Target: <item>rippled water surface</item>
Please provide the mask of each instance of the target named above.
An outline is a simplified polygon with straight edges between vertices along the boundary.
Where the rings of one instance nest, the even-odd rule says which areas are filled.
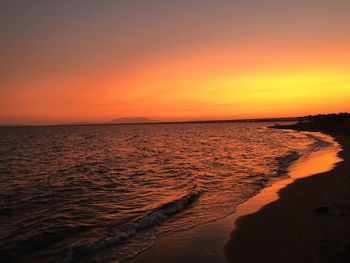
[[[170,231],[180,231],[224,216],[232,212],[238,204],[255,194],[272,180],[285,176],[288,164],[309,151],[325,146],[323,141],[314,134],[268,129],[267,123],[253,124],[219,124],[124,125],[28,127],[0,127],[0,259],[5,262],[11,260],[45,262],[109,261],[124,260],[131,257],[150,246],[155,238]]]

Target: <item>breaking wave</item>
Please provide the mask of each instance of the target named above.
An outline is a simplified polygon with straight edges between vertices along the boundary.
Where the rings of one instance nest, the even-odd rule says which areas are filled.
[[[182,211],[188,207],[192,204],[199,198],[203,191],[194,189],[187,194],[179,198],[167,203],[163,204],[157,208],[154,209],[142,217],[137,219],[123,227],[121,227],[113,231],[111,235],[92,244],[87,245],[73,248],[58,262],[70,262],[70,259],[76,254],[85,253],[90,251],[94,251],[107,248],[110,246],[116,245],[127,240],[135,235],[139,232],[160,224],[165,221],[170,217]]]

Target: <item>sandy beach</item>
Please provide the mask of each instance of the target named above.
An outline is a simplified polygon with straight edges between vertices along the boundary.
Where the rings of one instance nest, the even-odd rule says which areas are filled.
[[[255,262],[259,260],[273,262],[348,262],[349,252],[348,248],[350,232],[349,220],[350,216],[350,196],[348,189],[350,182],[348,176],[350,140],[348,135],[334,133],[330,134],[340,146],[342,150],[325,150],[315,153],[306,160],[300,160],[291,166],[288,179],[275,182],[272,186],[265,188],[262,192],[240,205],[235,213],[223,219],[183,232],[174,233],[156,240],[152,248],[133,259],[132,262],[191,262]]]

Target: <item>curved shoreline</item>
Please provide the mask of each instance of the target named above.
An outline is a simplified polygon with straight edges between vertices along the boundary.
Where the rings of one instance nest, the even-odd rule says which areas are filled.
[[[339,156],[343,161],[337,164],[335,168],[329,171],[315,174],[309,177],[298,179],[278,192],[278,199],[268,204],[255,213],[246,215],[238,219],[235,230],[231,233],[231,239],[225,244],[225,253],[227,262],[254,262],[258,261],[281,262],[349,262],[350,226],[350,195],[349,191],[350,183],[349,175],[350,159],[350,139],[348,135],[327,132],[342,146]]]
[[[342,161],[342,159],[338,157],[337,153],[340,151],[340,147],[338,144],[335,149],[333,146],[332,149],[323,149],[312,153],[305,158],[300,159],[296,161],[289,167],[288,172],[288,178],[283,179],[275,182],[271,185],[263,189],[256,195],[239,205],[235,213],[235,228],[236,226],[236,222],[240,221],[241,217],[247,216],[256,213],[265,206],[271,203],[276,201],[280,198],[279,193],[282,190],[295,182],[295,181],[322,173],[328,172],[332,170],[336,165],[338,163]],[[316,164],[320,164],[319,166]]]
[[[235,212],[223,219],[193,228],[188,231],[175,233],[159,238],[151,249],[137,256],[132,262],[177,262],[182,261],[187,262],[191,261],[200,262],[228,262],[223,252],[223,248],[228,241],[229,235],[232,231],[236,221],[242,217],[253,213],[265,206],[278,199],[278,192],[283,188],[292,183],[297,178],[287,178],[277,181],[263,189],[256,195],[239,205]],[[337,153],[339,149],[315,151],[307,160],[300,159],[294,163],[291,168],[298,164],[302,164],[315,158],[319,158],[327,154],[332,156],[328,163],[324,162],[326,165],[322,170],[310,171],[305,175],[295,175],[299,177],[313,175],[322,171],[328,171],[332,169],[337,161]],[[294,171],[298,171],[298,167],[295,167]]]

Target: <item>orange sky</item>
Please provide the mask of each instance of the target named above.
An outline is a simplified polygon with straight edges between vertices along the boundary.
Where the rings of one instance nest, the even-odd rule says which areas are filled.
[[[346,1],[307,0],[303,1],[249,1],[181,1],[177,2],[150,0],[149,5],[106,1],[60,1],[54,4],[42,2],[30,5],[23,0],[22,5],[9,1],[2,12],[1,24],[3,45],[0,49],[1,60],[0,87],[0,123],[14,123],[33,124],[87,121],[105,122],[120,117],[137,117],[141,116],[163,120],[220,119],[294,116],[310,114],[349,111],[350,99],[350,19],[348,15],[350,4]]]

